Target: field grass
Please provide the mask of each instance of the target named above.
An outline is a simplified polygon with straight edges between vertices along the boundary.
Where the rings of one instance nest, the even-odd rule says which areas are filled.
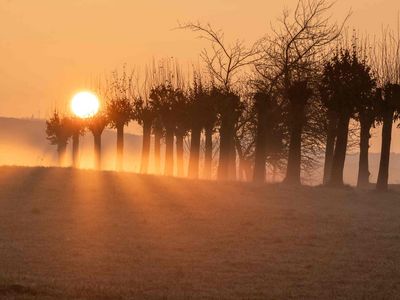
[[[259,299],[400,299],[400,194],[393,192],[381,194],[370,191],[357,191],[350,188],[339,190],[317,187],[286,187],[278,185],[258,185],[228,182],[223,183],[188,180],[131,174],[50,168],[30,168],[0,167],[0,299]]]

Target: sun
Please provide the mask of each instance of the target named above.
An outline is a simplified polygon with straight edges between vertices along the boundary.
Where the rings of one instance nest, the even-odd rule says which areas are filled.
[[[77,116],[81,118],[88,118],[93,116],[99,111],[100,103],[98,98],[94,93],[87,91],[83,91],[76,94],[75,94],[71,101],[71,109],[73,113]]]

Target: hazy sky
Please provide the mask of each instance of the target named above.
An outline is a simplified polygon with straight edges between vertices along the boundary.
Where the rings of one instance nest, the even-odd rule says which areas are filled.
[[[204,0],[200,1],[156,0],[139,1],[135,0],[0,0],[0,115],[5,116],[28,117],[32,115],[46,117],[56,104],[66,103],[73,93],[82,88],[93,78],[120,66],[125,62],[131,65],[143,65],[153,57],[177,56],[182,61],[197,60],[197,54],[205,44],[189,32],[170,30],[177,25],[177,21],[195,20],[208,21],[225,31],[227,39],[240,38],[250,43],[268,31],[270,22],[274,22],[284,7],[292,7],[297,0],[278,1],[256,0]],[[333,15],[340,21],[351,8],[353,12],[349,25],[353,25],[362,32],[378,33],[383,25],[396,25],[398,12],[400,8],[399,0],[338,0]]]

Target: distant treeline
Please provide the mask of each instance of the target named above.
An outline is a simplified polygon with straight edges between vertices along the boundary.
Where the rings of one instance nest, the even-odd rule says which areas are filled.
[[[264,183],[267,173],[284,178],[283,182],[289,184],[301,184],[301,174],[313,171],[321,156],[325,156],[323,183],[333,186],[343,186],[343,171],[347,149],[359,145],[360,156],[358,175],[358,187],[369,186],[368,154],[371,128],[382,124],[382,146],[377,188],[382,191],[387,189],[392,124],[397,120],[400,110],[400,41],[397,34],[388,29],[372,44],[366,36],[362,37],[354,31],[349,38],[344,29],[346,20],[339,23],[331,22],[330,13],[333,3],[323,0],[300,0],[292,12],[285,10],[270,33],[249,47],[240,41],[229,43],[225,41],[223,31],[215,30],[210,24],[192,23],[179,24],[178,28],[193,31],[210,44],[200,54],[202,64],[187,71],[173,58],[154,62],[142,72],[126,69],[114,72],[95,89],[105,103],[101,112],[90,118],[82,120],[55,112],[47,122],[47,135],[52,144],[57,145],[61,166],[70,137],[73,142],[73,165],[78,166],[79,137],[87,129],[93,133],[97,168],[101,168],[101,133],[108,126],[117,130],[117,170],[123,170],[123,128],[133,120],[143,127],[141,173],[147,173],[151,155],[155,166],[154,173],[225,180],[250,180]],[[165,154],[161,165],[161,146],[165,142]],[[154,140],[154,149],[150,154],[150,143]],[[185,145],[190,156],[185,160]]]

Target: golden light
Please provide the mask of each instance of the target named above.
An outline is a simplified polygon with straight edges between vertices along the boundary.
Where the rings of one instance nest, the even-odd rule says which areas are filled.
[[[94,93],[86,91],[83,91],[78,93],[72,98],[71,103],[71,109],[73,113],[77,116],[81,118],[88,118],[93,116],[99,111],[100,103],[98,98]]]

